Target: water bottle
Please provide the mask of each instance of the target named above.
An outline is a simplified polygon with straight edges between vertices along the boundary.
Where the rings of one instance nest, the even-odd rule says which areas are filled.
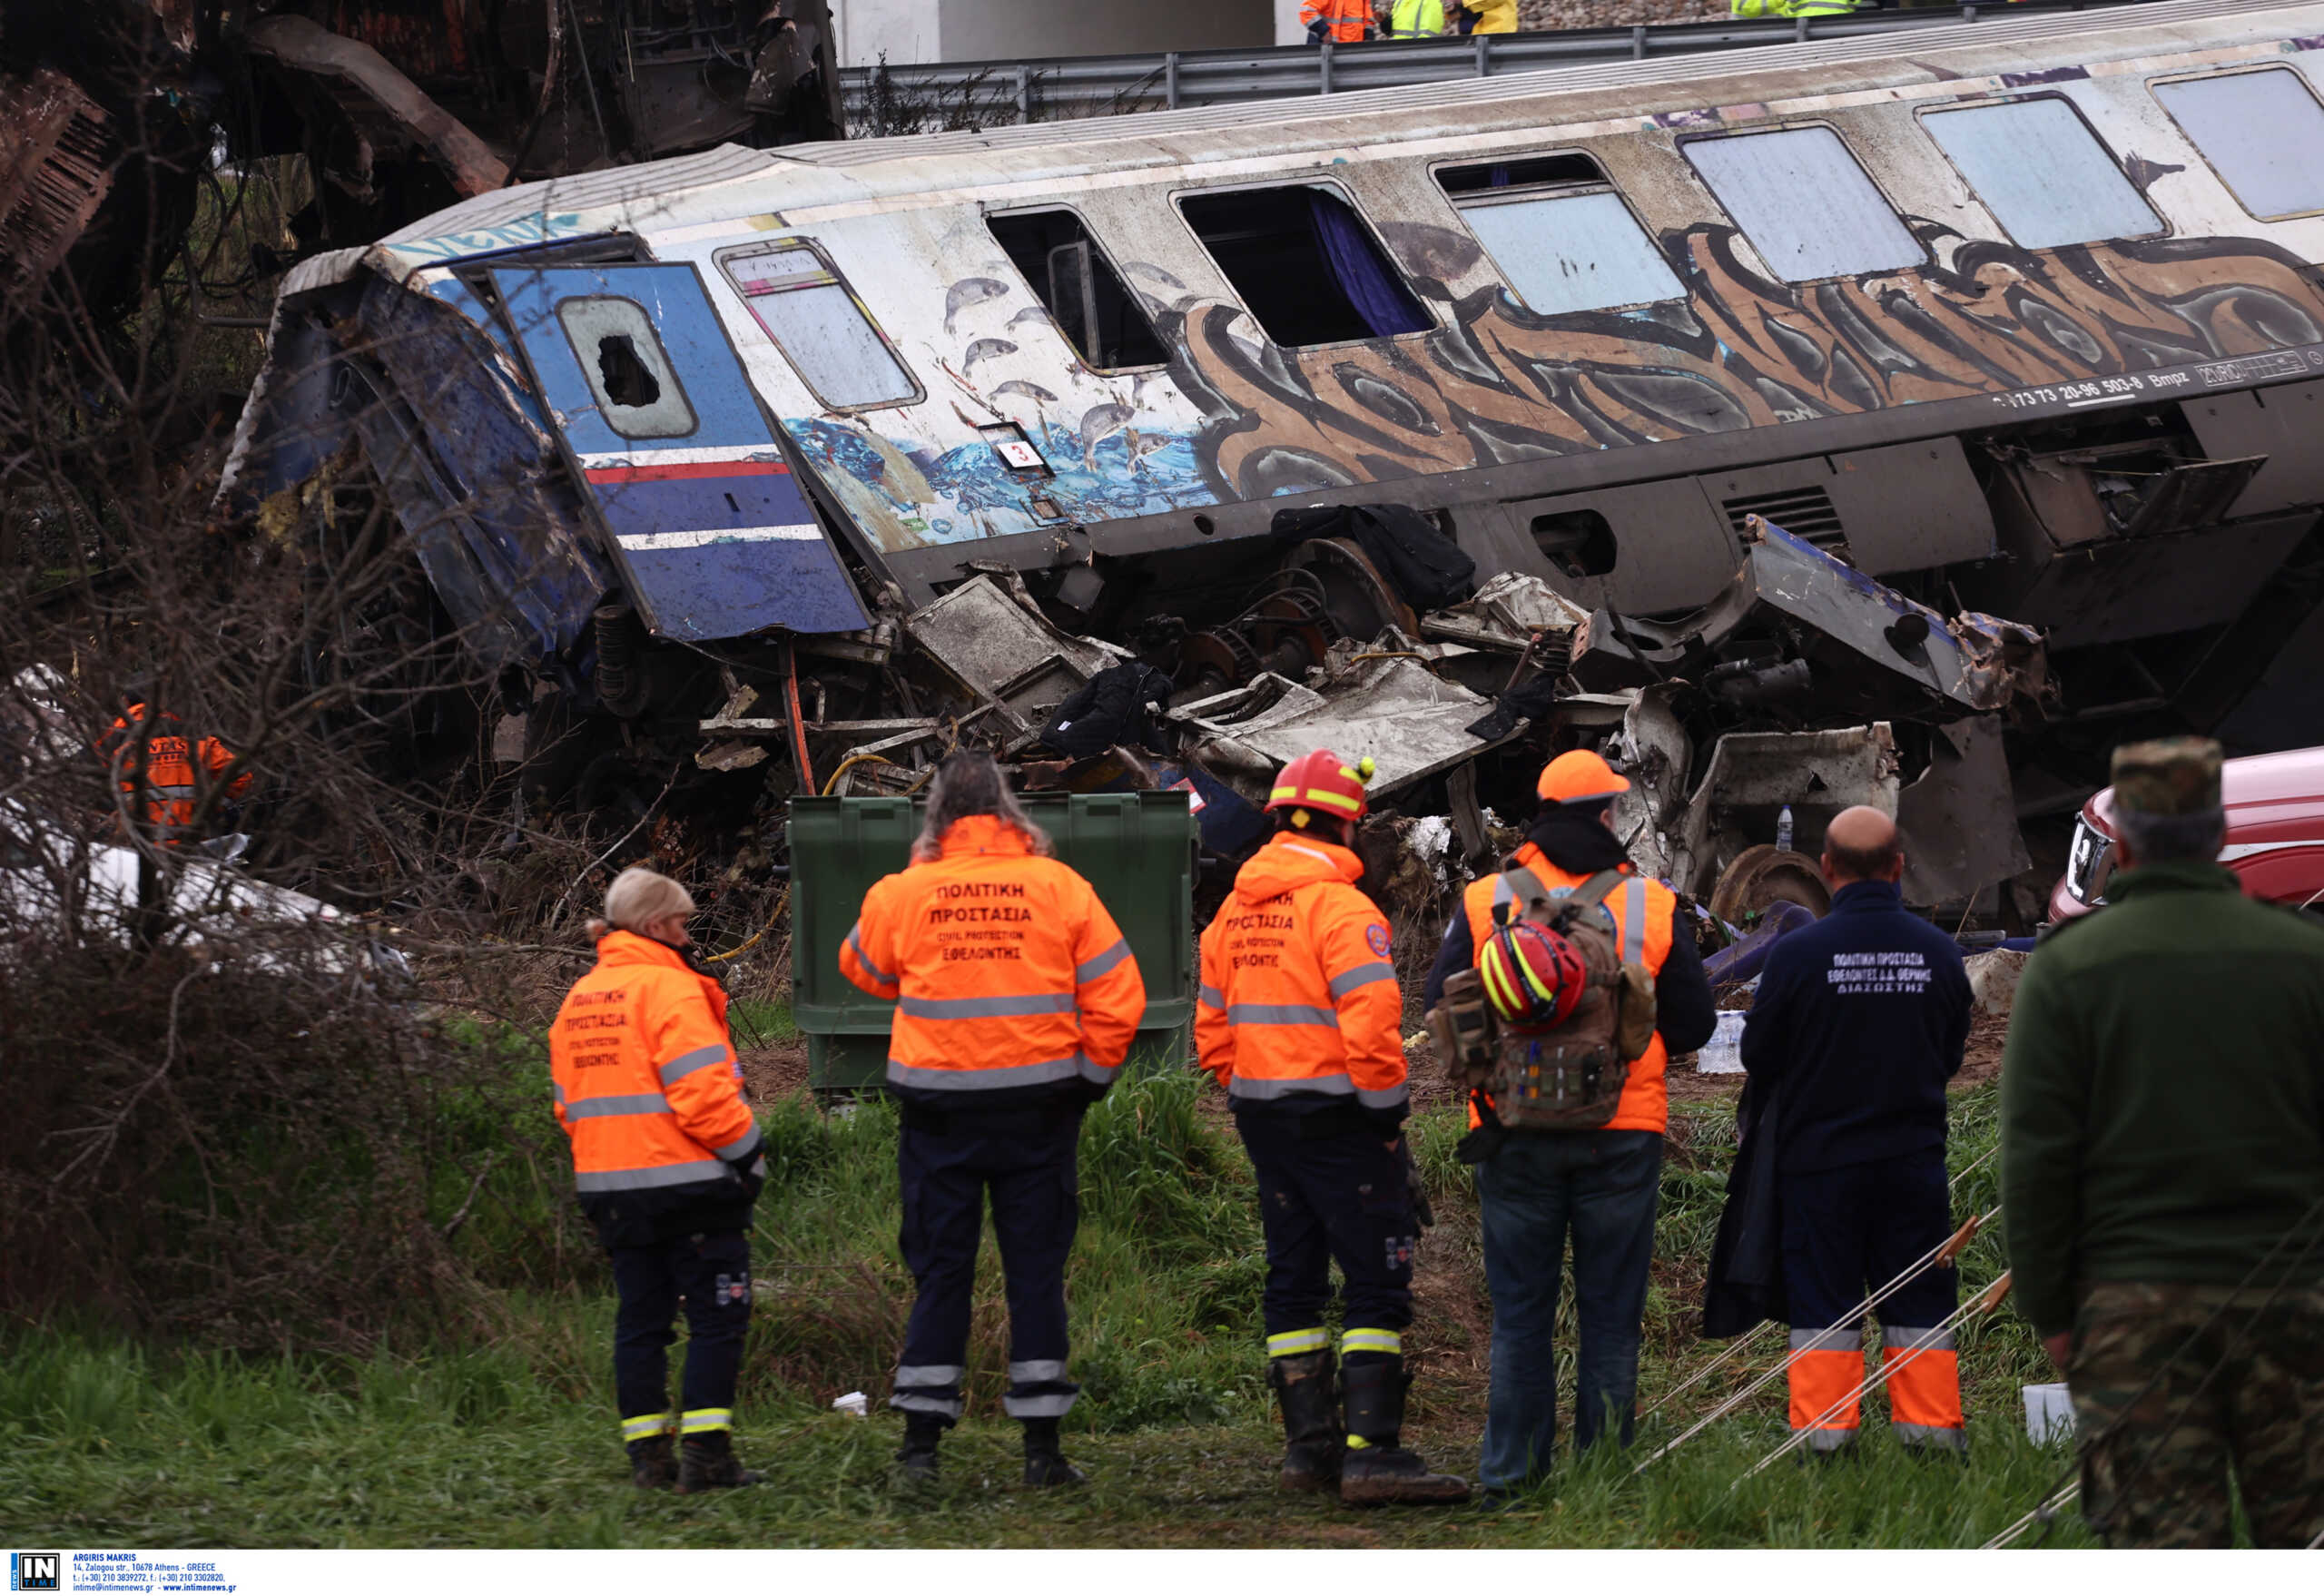
[[[1788,852],[1792,850],[1794,839],[1794,821],[1791,808],[1787,804],[1780,810],[1776,834],[1776,847],[1782,852]]]

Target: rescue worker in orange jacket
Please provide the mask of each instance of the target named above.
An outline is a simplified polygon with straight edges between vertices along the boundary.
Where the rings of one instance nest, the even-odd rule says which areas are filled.
[[[1042,1487],[1079,1483],[1085,1476],[1061,1455],[1058,1426],[1079,1391],[1069,1378],[1065,1267],[1078,1225],[1076,1153],[1082,1116],[1113,1082],[1145,1011],[1145,987],[1126,940],[1088,882],[1054,858],[989,754],[962,751],[945,759],[931,789],[925,823],[907,869],[873,883],[839,958],[842,974],[872,995],[896,1000],[886,1083],[901,1106],[901,1252],[918,1287],[889,1404],[905,1414],[905,1436],[897,1461],[905,1483],[934,1479],[940,1437],[961,1414],[976,1260],[987,1193],[1005,1274],[1012,1334],[1004,1410],[1024,1424],[1025,1483]]]
[[[1372,36],[1374,25],[1373,0],[1302,0],[1300,20],[1309,44],[1363,42]]]
[[[1258,1183],[1269,1266],[1264,1305],[1271,1384],[1277,1394],[1287,1437],[1279,1482],[1285,1490],[1335,1490],[1346,1502],[1461,1501],[1468,1494],[1463,1480],[1434,1473],[1400,1441],[1406,1390],[1401,1332],[1411,1323],[1411,1274],[1418,1229],[1401,1126],[1409,1109],[1400,995],[1385,916],[1355,886],[1363,869],[1352,848],[1371,770],[1323,749],[1291,762],[1276,777],[1268,806],[1275,833],[1239,871],[1231,894],[1202,936],[1196,1032],[1200,1064],[1225,1087]],[[1332,1261],[1343,1276],[1344,1423],[1324,1315]]]
[[[149,711],[144,702],[133,702],[116,719],[98,745],[133,815],[142,814],[150,836],[166,843],[179,843],[192,837],[204,786],[217,784],[235,763],[234,754],[213,735],[190,741],[183,734],[177,716],[164,710],[153,714],[150,730],[146,725]],[[252,774],[245,769],[225,781],[225,797],[240,801],[252,787]]]
[[[1578,1331],[1575,1444],[1586,1449],[1611,1429],[1626,1445],[1633,1431],[1637,1367],[1667,1112],[1666,1067],[1670,1052],[1699,1049],[1716,1027],[1715,1005],[1691,932],[1676,921],[1677,898],[1662,883],[1640,877],[1612,830],[1612,803],[1630,784],[1596,753],[1577,749],[1551,759],[1537,781],[1537,817],[1510,862],[1528,868],[1552,893],[1576,889],[1601,872],[1617,869],[1631,878],[1605,896],[1624,960],[1642,962],[1657,978],[1657,1030],[1645,1053],[1632,1063],[1611,1120],[1593,1130],[1501,1132],[1482,1092],[1471,1108],[1473,1130],[1462,1156],[1475,1164],[1487,1280],[1495,1305],[1490,1394],[1480,1475],[1489,1497],[1521,1493],[1548,1470],[1556,1435],[1556,1361],[1552,1342],[1567,1234],[1571,1233]],[[1426,1005],[1435,1007],[1447,977],[1472,965],[1492,933],[1498,874],[1470,883],[1424,989]]]
[[[618,1295],[614,1366],[623,1433],[639,1487],[675,1485],[680,1493],[755,1483],[733,1453],[734,1403],[751,1296],[747,1227],[765,1174],[760,1130],[741,1092],[741,1072],[725,1028],[726,996],[717,980],[691,961],[686,921],[695,907],[683,885],[647,869],[623,871],[607,892],[605,921],[591,921],[598,963],[568,993],[549,1032],[554,1113],[571,1138],[580,1204],[609,1253]],[[680,1413],[669,1411],[665,1355],[681,1301],[690,1327]]]

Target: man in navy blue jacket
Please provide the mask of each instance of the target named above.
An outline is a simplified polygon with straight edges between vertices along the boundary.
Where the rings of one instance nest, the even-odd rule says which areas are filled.
[[[1740,1047],[1756,1098],[1773,1100],[1783,1283],[1790,1321],[1789,1422],[1817,1452],[1838,1452],[1856,1439],[1863,1360],[1856,1305],[1946,1238],[1952,1227],[1945,1162],[1946,1082],[1959,1070],[1971,1018],[1971,995],[1957,943],[1901,904],[1904,857],[1893,820],[1861,805],[1840,813],[1827,828],[1821,868],[1835,890],[1829,916],[1777,941],[1768,956]],[[1932,1267],[1880,1305],[1886,1364],[1909,1359],[1888,1384],[1893,1432],[1911,1448],[1965,1450],[1953,1335],[1937,1328],[1955,1308],[1957,1280],[1952,1267]]]

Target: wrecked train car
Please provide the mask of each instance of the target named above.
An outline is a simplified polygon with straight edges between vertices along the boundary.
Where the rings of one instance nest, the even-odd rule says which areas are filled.
[[[1227,755],[1272,750],[1236,729],[1462,718],[1470,758],[1517,734],[1614,738],[1632,759],[1662,745],[1654,828],[1700,892],[1772,813],[1714,802],[1712,734],[1851,735],[1887,802],[2007,834],[1998,855],[1947,839],[1951,889],[2023,869],[2014,813],[2087,789],[2104,745],[2149,724],[2319,741],[2305,662],[2324,656],[2315,416],[2324,412],[2324,170],[2299,156],[2324,129],[2324,5],[2171,0],[2129,12],[2050,15],[1709,57],[932,137],[714,153],[480,194],[379,242],[306,261],[281,294],[268,369],[243,416],[229,491],[256,503],[360,477],[415,533],[444,612],[501,671],[537,754],[575,729],[594,766],[679,748],[786,792],[846,759],[852,778],[899,783],[961,729],[1022,753],[1067,693],[1130,657],[1169,676],[1177,733]],[[1355,538],[1282,536],[1384,504],[1454,540],[1484,576],[1521,577],[1574,618],[1537,635],[1413,602]],[[1462,748],[1431,747],[1400,779],[1474,807]],[[1331,712],[1357,677],[1381,713]],[[1523,679],[1554,685],[1502,715]]]

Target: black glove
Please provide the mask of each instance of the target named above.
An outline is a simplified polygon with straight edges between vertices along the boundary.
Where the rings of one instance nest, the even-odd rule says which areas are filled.
[[[1479,1117],[1481,1123],[1466,1134],[1456,1146],[1455,1157],[1461,1162],[1471,1167],[1492,1160],[1502,1150],[1509,1133],[1481,1090],[1472,1090],[1469,1098]]]
[[[1433,1228],[1436,1219],[1408,1139],[1401,1138],[1399,1144],[1404,1166],[1408,1187],[1417,1219],[1423,1229]]]
[[[766,1163],[763,1149],[754,1149],[745,1159],[729,1161],[728,1167],[740,1181],[746,1202],[753,1202],[763,1188],[767,1173]]]

